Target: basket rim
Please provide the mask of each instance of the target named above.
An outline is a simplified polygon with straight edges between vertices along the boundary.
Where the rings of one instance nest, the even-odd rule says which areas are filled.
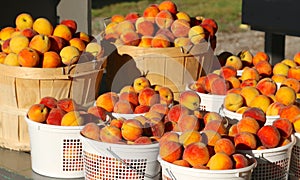
[[[224,113],[225,117],[227,112],[227,115],[231,115],[240,116],[242,117],[242,114],[240,113],[233,112],[229,110],[224,107],[223,106],[222,110],[225,114]],[[281,116],[277,115],[273,115],[275,116],[266,116],[266,119],[273,118],[278,118]]]

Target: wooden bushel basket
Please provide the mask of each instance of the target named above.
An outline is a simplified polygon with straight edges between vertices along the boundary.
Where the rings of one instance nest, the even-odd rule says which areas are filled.
[[[30,151],[30,140],[28,132],[27,124],[24,119],[24,116],[32,104],[38,103],[42,97],[51,96],[57,99],[68,98],[72,98],[80,105],[87,106],[92,104],[98,94],[103,73],[103,68],[101,67],[103,60],[101,59],[82,63],[65,67],[53,68],[31,68],[11,66],[0,64],[0,83],[1,87],[0,96],[0,146],[10,149],[21,151]]]
[[[169,87],[174,93],[176,100],[180,92],[185,90],[186,84],[190,83],[207,73],[212,72],[214,64],[218,62],[217,58],[207,42],[204,42],[197,45],[186,48],[178,47],[156,48],[148,48],[124,45],[116,46],[112,45],[108,45],[105,47],[109,47],[111,52],[108,56],[106,70],[107,68],[106,77],[106,83],[109,90],[118,92],[125,85],[131,85],[135,78],[144,75],[149,79],[151,84],[165,86]]]

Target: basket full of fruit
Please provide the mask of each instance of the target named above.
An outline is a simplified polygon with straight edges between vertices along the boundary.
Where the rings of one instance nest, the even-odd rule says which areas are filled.
[[[2,132],[0,136],[0,146],[16,150],[26,151],[30,150],[27,126],[24,120],[24,116],[30,105],[37,102],[42,97],[47,96],[51,96],[58,99],[65,98],[74,98],[78,104],[87,105],[93,102],[99,90],[103,72],[102,66],[106,59],[103,55],[104,51],[101,45],[97,42],[95,38],[84,32],[77,31],[77,25],[75,21],[70,19],[62,20],[58,25],[52,25],[48,19],[41,17],[34,20],[29,13],[20,13],[16,19],[16,27],[4,27],[0,32],[0,37],[2,44],[1,48],[0,79],[1,88],[4,89],[0,93],[0,101],[3,105],[0,109],[0,121],[2,125],[0,128]]]

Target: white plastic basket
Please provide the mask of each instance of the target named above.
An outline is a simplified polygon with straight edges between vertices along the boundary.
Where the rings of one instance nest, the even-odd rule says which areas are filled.
[[[296,142],[292,150],[291,158],[290,167],[289,171],[290,175],[289,179],[292,180],[299,180],[300,178],[300,133],[294,133],[296,140]]]
[[[219,112],[222,106],[225,96],[226,95],[217,95],[201,93],[197,92],[201,100],[200,105],[200,110],[202,110],[212,112]],[[191,90],[188,85],[186,88],[187,90]]]
[[[222,115],[228,118],[229,119],[229,123],[231,124],[235,123],[241,119],[242,119],[242,114],[234,112],[231,111],[226,109],[227,108],[222,107],[220,113]],[[273,121],[274,121],[279,118],[281,117],[278,115],[275,116],[266,116],[266,120],[265,125],[272,125]]]
[[[200,169],[185,167],[173,164],[163,160],[159,157],[158,158],[159,162],[161,163],[162,169],[162,180],[210,180],[208,179],[215,180],[223,180],[227,179],[234,180],[250,180],[253,169],[256,167],[257,163],[255,159],[256,158],[250,158],[251,165],[247,167],[238,169],[222,170],[212,170]]]
[[[128,119],[134,119],[136,117],[144,115],[146,113],[142,113],[134,114],[135,113],[131,114],[127,114],[115,113],[113,112],[111,113],[114,118],[123,118],[127,120]]]
[[[160,165],[157,159],[159,152],[159,144],[157,143],[146,145],[134,145],[120,144],[106,143],[98,141],[93,140],[80,135],[83,145],[83,150],[84,172],[85,179],[92,180],[112,179],[149,180],[160,180]]]
[[[249,154],[255,157],[257,161],[257,166],[254,170],[252,174],[252,179],[255,180],[263,180],[267,179],[278,180],[288,180],[289,174],[289,170],[291,157],[292,149],[295,143],[296,143],[296,139],[294,135],[292,135],[291,138],[291,143],[281,147],[274,148],[262,150],[243,150],[240,152]]]
[[[83,168],[82,149],[82,143],[80,137],[79,138],[80,131],[84,126],[63,126],[51,125],[35,122],[29,119],[25,115],[25,119],[28,125],[29,136],[30,138],[31,158],[31,162],[32,170],[39,174],[46,176],[58,178],[78,178],[84,176]]]

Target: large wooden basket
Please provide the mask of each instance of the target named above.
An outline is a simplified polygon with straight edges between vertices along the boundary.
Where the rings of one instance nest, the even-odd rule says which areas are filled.
[[[192,82],[201,76],[213,71],[213,64],[217,63],[217,58],[207,42],[204,42],[197,45],[186,48],[177,47],[159,48],[147,48],[134,46],[120,45],[121,46],[109,45],[104,46],[111,48],[106,52],[111,52],[108,56],[106,70],[107,68],[106,79],[108,90],[118,91],[125,85],[131,84],[136,77],[144,75],[150,80],[151,84],[167,86],[174,92],[175,96],[181,91],[185,90],[186,84]]]
[[[0,83],[1,87],[0,94],[0,146],[10,149],[22,151],[30,151],[30,142],[27,125],[24,119],[24,116],[27,112],[29,107],[33,104],[39,102],[42,97],[51,96],[58,99],[67,98],[73,98],[79,105],[89,105],[93,103],[98,94],[103,73],[103,68],[101,68],[103,61],[102,59],[93,61],[81,63],[67,67],[51,68],[32,68],[9,66],[0,64]]]

